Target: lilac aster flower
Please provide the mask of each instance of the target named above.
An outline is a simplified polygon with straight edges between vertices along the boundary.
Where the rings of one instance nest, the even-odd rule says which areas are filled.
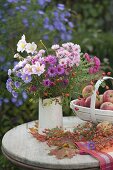
[[[12,93],[13,97],[17,98],[18,97],[18,93],[13,90]]]
[[[26,83],[27,83],[31,82],[32,78],[31,75],[29,75],[25,74],[21,76],[22,80]]]
[[[15,87],[18,88],[20,87],[20,82],[16,81],[17,82],[14,82]]]
[[[64,68],[62,66],[58,65],[56,69],[58,75],[60,75],[64,74]]]
[[[49,55],[45,58],[45,61],[49,63],[50,64],[56,64],[57,61],[55,56]]]
[[[56,75],[56,68],[54,67],[49,67],[48,71],[48,75],[51,77],[55,77]]]
[[[48,86],[48,88],[51,84],[51,81],[49,79],[45,79],[44,81],[43,79],[43,84],[44,86]]]

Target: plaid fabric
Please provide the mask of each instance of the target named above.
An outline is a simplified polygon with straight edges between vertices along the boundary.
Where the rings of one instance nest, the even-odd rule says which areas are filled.
[[[80,154],[89,154],[95,158],[99,160],[100,165],[100,169],[103,170],[113,170],[113,160],[112,155],[111,157],[108,153],[102,152],[97,152],[94,147],[95,146],[90,145],[92,146],[89,146],[89,142],[76,142],[75,144],[77,145],[80,150]]]

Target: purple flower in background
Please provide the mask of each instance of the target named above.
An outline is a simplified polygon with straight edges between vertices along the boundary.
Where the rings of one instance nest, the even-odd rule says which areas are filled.
[[[49,39],[48,35],[44,35],[43,38],[44,40],[48,40]]]
[[[87,146],[89,150],[95,150],[95,143],[93,141],[89,141],[88,143],[87,141]]]
[[[7,99],[6,97],[3,101],[5,102],[3,103],[8,103],[9,101],[8,97]]]
[[[27,91],[23,91],[22,94],[23,99],[25,99],[25,101],[28,97],[27,93],[25,92]]]
[[[0,62],[4,62],[5,61],[5,57],[4,56],[0,56]]]
[[[73,22],[68,22],[69,27],[71,28],[75,27],[74,26]]]
[[[31,75],[29,75],[25,74],[21,76],[22,80],[26,83],[27,83],[31,82],[32,78]]]
[[[46,0],[38,0],[38,4],[43,7],[45,6]]]
[[[13,90],[12,93],[13,97],[17,98],[18,97],[18,93]]]
[[[7,0],[7,2],[12,3],[17,3],[19,1],[17,0]]]
[[[55,77],[56,75],[56,68],[54,67],[49,67],[48,71],[48,75],[51,77]]]
[[[59,10],[64,10],[65,8],[64,4],[58,4],[57,7]]]
[[[28,21],[25,17],[22,21],[22,22],[27,28],[29,25]]]
[[[12,97],[11,100],[12,103],[16,103],[17,99],[17,98]]]
[[[43,79],[43,84],[44,86],[48,86],[48,88],[51,84],[51,81],[49,79],[45,79],[44,81]]]
[[[16,81],[17,82],[14,82],[15,87],[18,88],[20,87],[20,82]]]
[[[40,10],[36,11],[39,13],[37,14],[44,15],[44,11]]]
[[[56,64],[57,61],[55,56],[49,55],[45,58],[45,61],[50,64]]]
[[[0,98],[0,106],[2,106],[3,100],[4,99]]]
[[[58,75],[60,75],[64,74],[64,68],[62,66],[58,65],[56,69]]]
[[[22,105],[23,103],[23,102],[20,98],[18,101],[17,99],[16,106],[18,107]]]

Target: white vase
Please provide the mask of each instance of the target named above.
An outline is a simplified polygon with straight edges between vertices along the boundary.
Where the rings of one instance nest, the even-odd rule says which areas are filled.
[[[45,129],[49,128],[49,129],[57,127],[62,128],[63,126],[63,117],[62,110],[61,99],[60,97],[56,97],[56,98],[45,99],[41,100],[43,99],[39,99],[39,126],[38,130],[40,134],[42,134],[44,130]]]

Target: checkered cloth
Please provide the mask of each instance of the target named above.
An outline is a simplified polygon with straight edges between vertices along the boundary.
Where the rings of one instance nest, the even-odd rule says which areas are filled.
[[[86,142],[76,142],[75,144],[77,145],[80,150],[80,154],[89,154],[95,158],[99,160],[100,165],[100,169],[103,170],[113,170],[113,160],[112,155],[111,157],[108,153],[102,152],[97,152],[94,147],[93,144],[94,143]]]

